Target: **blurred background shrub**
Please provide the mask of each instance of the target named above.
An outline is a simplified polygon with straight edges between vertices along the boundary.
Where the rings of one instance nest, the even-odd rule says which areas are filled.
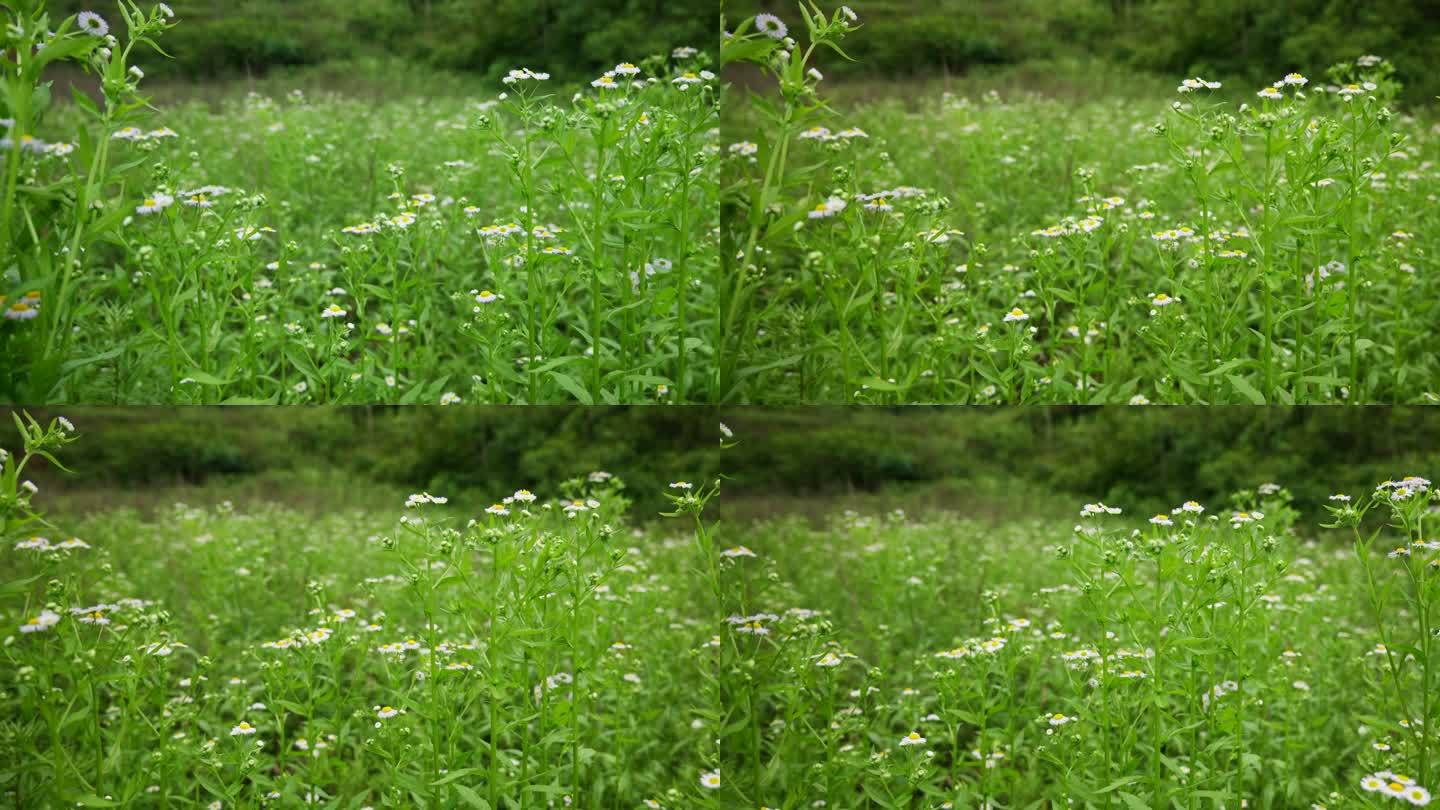
[[[75,473],[36,469],[43,491],[165,493],[170,487],[258,481],[283,492],[286,480],[335,489],[370,498],[368,486],[394,492],[426,489],[485,505],[523,486],[553,496],[560,481],[603,468],[627,480],[639,515],[653,515],[667,504],[661,495],[672,480],[703,481],[726,475],[726,499],[749,500],[759,512],[787,510],[805,498],[840,508],[927,507],[994,512],[1069,511],[1094,498],[1147,514],[1193,498],[1219,509],[1232,492],[1270,481],[1289,487],[1313,517],[1332,492],[1364,493],[1381,481],[1409,474],[1432,475],[1440,458],[1440,409],[1419,407],[1092,408],[1072,407],[969,408],[965,407],[728,409],[643,407],[627,408],[81,408],[32,412],[38,417],[62,413],[75,421],[84,438],[61,458]],[[723,419],[735,432],[739,445],[722,451],[718,424]],[[7,415],[0,429],[0,446],[15,449],[15,432]]]
[[[710,0],[401,0],[171,0],[179,25],[165,35],[164,47],[174,60],[156,59],[144,69],[151,78],[190,81],[261,76],[278,69],[338,62],[362,64],[394,60],[445,70],[468,72],[492,81],[516,66],[550,71],[558,80],[587,81],[620,61],[669,52],[679,45],[715,51],[717,5]],[[82,10],[94,10],[119,25],[119,13],[104,0],[49,0],[52,16],[62,17]]]
[[[1065,86],[1088,73],[1105,79],[1114,67],[1167,77],[1169,85],[1194,75],[1245,83],[1250,94],[1293,70],[1318,79],[1330,65],[1373,52],[1394,62],[1410,102],[1433,101],[1440,90],[1436,54],[1440,52],[1440,9],[1432,0],[1288,0],[1263,4],[1247,0],[860,0],[851,3],[866,28],[847,40],[844,48],[857,61],[847,64],[836,58],[826,59],[823,69],[829,78],[926,79],[1029,66],[1034,89],[1046,90],[1042,74],[1050,72],[1055,84]],[[794,27],[803,24],[794,2],[775,0],[727,2],[728,26],[760,9],[776,13]],[[821,3],[827,11],[839,4]]]

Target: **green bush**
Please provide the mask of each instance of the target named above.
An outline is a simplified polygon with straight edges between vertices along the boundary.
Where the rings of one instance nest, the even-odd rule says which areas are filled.
[[[1176,491],[1206,503],[1270,480],[1292,488],[1299,503],[1315,512],[1331,492],[1306,487],[1338,486],[1358,495],[1382,480],[1432,470],[1440,448],[1440,408],[1190,408],[1072,407],[851,409],[847,408],[310,408],[296,408],[64,409],[85,437],[83,458],[71,458],[80,484],[200,483],[216,477],[329,474],[388,487],[441,492],[457,497],[495,499],[521,487],[561,481],[602,468],[625,478],[639,514],[653,514],[666,505],[661,495],[676,477],[698,482],[725,475],[727,492],[758,496],[892,494],[922,485],[957,485],[962,490],[991,482],[1080,499],[1099,499],[1136,511],[1168,509]],[[740,444],[722,452],[717,426],[722,419],[734,429]],[[17,445],[9,419],[0,424],[0,448]]]

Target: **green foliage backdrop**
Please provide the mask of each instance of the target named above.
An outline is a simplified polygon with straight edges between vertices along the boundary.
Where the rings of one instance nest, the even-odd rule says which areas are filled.
[[[1395,62],[1413,100],[1432,100],[1440,90],[1434,54],[1440,51],[1440,17],[1433,4],[1416,0],[1288,0],[1271,4],[1243,0],[855,0],[854,5],[869,30],[853,40],[855,65],[834,64],[828,72],[835,76],[918,77],[1003,65],[1062,63],[1083,59],[1178,77],[1199,73],[1268,83],[1292,69],[1315,75],[1331,63],[1374,52]],[[433,67],[478,72],[492,78],[519,64],[548,69],[565,78],[578,79],[611,66],[618,53],[640,57],[682,44],[714,48],[718,3],[709,0],[317,0],[177,0],[172,4],[183,23],[165,38],[175,60],[147,73],[192,79],[263,73],[273,68],[390,56]],[[765,7],[799,26],[797,6],[787,0],[726,0],[722,6],[731,20]],[[90,8],[117,18],[106,0],[50,0],[60,15]]]
[[[1440,90],[1435,54],[1440,53],[1440,18],[1433,3],[1410,0],[1289,0],[1264,4],[1248,0],[860,0],[851,4],[869,30],[846,44],[856,63],[847,66],[834,59],[826,72],[832,76],[917,77],[963,72],[979,67],[1028,63],[1072,64],[1087,61],[1126,67],[1177,78],[1196,75],[1250,80],[1258,89],[1293,70],[1316,76],[1333,63],[1375,52],[1396,64],[1411,101],[1432,100]],[[765,7],[796,26],[801,22],[794,2],[726,2],[732,17]]]
[[[175,61],[145,68],[152,75],[192,79],[263,73],[273,68],[389,56],[439,68],[476,72],[494,79],[512,67],[526,66],[549,71],[563,79],[589,78],[627,55],[635,60],[682,45],[712,50],[715,39],[715,4],[706,0],[448,0],[176,0],[170,3],[181,23],[166,36],[165,47]],[[52,0],[50,7],[62,16],[89,8],[116,20],[119,16],[106,0]]]
[[[726,474],[728,492],[785,499],[799,495],[899,494],[909,487],[944,484],[952,491],[1017,485],[1016,501],[1031,492],[1110,501],[1132,510],[1168,508],[1177,497],[1216,503],[1233,491],[1272,481],[1291,487],[1302,506],[1318,507],[1336,487],[1358,494],[1391,477],[1433,474],[1440,457],[1440,409],[1372,407],[992,408],[967,407],[734,409],[637,407],[427,408],[66,408],[84,438],[61,459],[76,472],[64,482],[52,471],[45,474],[54,483],[136,488],[288,470],[344,474],[348,478],[492,500],[521,486],[548,485],[601,468],[626,478],[640,514],[653,515],[664,503],[659,494],[676,477],[699,481]],[[722,452],[718,424],[723,419],[735,432],[740,444]],[[7,415],[0,446],[17,445]]]

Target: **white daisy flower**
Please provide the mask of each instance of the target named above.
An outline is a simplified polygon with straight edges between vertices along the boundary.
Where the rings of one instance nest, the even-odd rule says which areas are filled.
[[[760,13],[754,18],[755,30],[775,40],[782,40],[788,35],[788,27],[778,16],[767,13]]]
[[[141,205],[136,207],[136,212],[141,215],[149,215],[162,211],[174,203],[174,199],[171,195],[158,193],[150,197],[145,198]]]
[[[77,16],[76,23],[78,29],[96,38],[104,38],[109,31],[108,23],[97,13],[90,11],[83,11]]]
[[[42,611],[37,615],[33,617],[20,627],[21,633],[26,633],[43,632],[56,625],[61,619],[60,615],[47,609]]]

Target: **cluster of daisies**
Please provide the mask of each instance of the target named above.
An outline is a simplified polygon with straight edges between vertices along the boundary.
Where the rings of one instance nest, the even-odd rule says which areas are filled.
[[[1156,677],[1157,649],[1126,638],[1128,631],[1107,632],[1101,644],[1076,634],[1059,618],[1044,622],[1024,616],[1001,616],[984,619],[989,634],[963,640],[952,648],[929,653],[936,682],[973,682],[1001,673],[1014,678],[1016,656],[1035,662],[1050,655],[1065,669],[1067,682],[1094,690],[1105,684],[1116,691],[1125,684],[1144,685]],[[948,746],[953,732],[925,704],[924,690],[905,688],[901,693],[908,718],[856,705],[835,708],[833,718],[870,716],[887,727],[908,720],[905,727],[868,733],[872,740],[889,736],[895,748],[913,751],[925,762],[939,756],[932,740]],[[1280,527],[1267,525],[1266,512],[1252,508],[1215,510],[1192,498],[1144,520],[1155,529],[1151,543],[1178,543],[1177,534],[1201,521],[1238,532],[1279,532]],[[755,640],[741,645],[741,650],[774,651],[812,638],[814,631],[784,625],[791,612],[775,610],[733,615],[725,619],[730,632]],[[1204,683],[1196,696],[1196,708],[1205,713],[1228,712],[1260,698],[1258,680],[1227,679]],[[1412,778],[1390,771],[1376,771],[1359,781],[1360,790],[1426,807],[1432,794]],[[1298,603],[1335,600],[1308,570],[1318,562],[1302,555],[1289,566],[1275,564],[1281,575],[1271,584],[1299,586],[1292,598]],[[1392,500],[1400,510],[1423,495],[1428,503],[1432,482],[1421,476],[1409,475],[1381,482],[1376,489],[1376,501]],[[803,665],[840,676],[848,672],[841,668],[858,657],[833,641],[825,641],[821,651],[806,654]],[[1085,730],[1085,714],[1077,715],[1067,711],[1046,711],[1034,719],[1046,737]],[[1079,535],[1093,532],[1097,519],[1112,520],[1124,514],[1121,508],[1091,501],[1079,509],[1086,523],[1074,528]],[[1294,611],[1285,590],[1256,586],[1257,604],[1270,611]],[[849,524],[871,542],[862,549],[866,554],[887,551],[885,544],[875,539],[876,522],[849,515]],[[1310,671],[1301,652],[1287,646],[1278,653],[1279,673]],[[1218,540],[1186,552],[1192,563],[1220,553],[1228,541]],[[1254,488],[1260,499],[1289,498],[1284,487],[1271,481]],[[1406,556],[1414,549],[1440,550],[1440,542],[1414,540],[1389,555]],[[1281,675],[1301,701],[1313,690],[1308,680]],[[1064,585],[1038,589],[1047,602],[1059,594],[1080,595],[1078,587]],[[759,555],[745,546],[736,546],[721,555],[737,561]],[[823,616],[822,633],[841,623],[827,612],[804,610],[803,616]],[[1005,754],[993,757],[977,750],[973,755],[987,769],[1001,765]],[[1384,660],[1394,657],[1395,649],[1379,643],[1366,656]],[[849,692],[853,701],[883,690],[869,684]],[[880,625],[888,642],[905,635],[891,623]],[[1132,546],[1146,533],[1134,528],[1119,546]],[[1369,746],[1380,753],[1392,750],[1383,737]],[[1338,492],[1329,501],[1348,506],[1352,497]],[[1419,720],[1400,720],[1399,726],[1414,730]],[[919,588],[925,580],[914,575],[906,582]],[[863,747],[863,743],[842,745],[842,753]],[[871,759],[891,754],[882,746]],[[787,536],[786,544],[809,545]],[[1225,607],[1226,601],[1214,601],[1211,608]],[[888,667],[880,662],[872,674]],[[1125,700],[1112,691],[1111,700]],[[831,729],[842,728],[833,719]]]
[[[0,295],[0,310],[3,310],[4,319],[11,321],[25,321],[32,320],[39,316],[43,293],[37,290],[33,290],[23,294],[17,301],[9,302],[6,296]]]
[[[135,212],[143,217],[160,213],[172,206],[178,199],[183,206],[202,210],[214,207],[218,199],[232,193],[230,188],[217,185],[206,185],[194,189],[176,191],[174,194],[158,191],[147,196],[135,208]],[[269,229],[241,228],[234,233],[238,241],[253,241],[259,234],[273,232]]]
[[[1414,806],[1426,806],[1431,802],[1432,796],[1429,790],[1417,784],[1415,780],[1407,776],[1382,769],[1361,779],[1360,788],[1367,793],[1374,793],[1405,801]]]

